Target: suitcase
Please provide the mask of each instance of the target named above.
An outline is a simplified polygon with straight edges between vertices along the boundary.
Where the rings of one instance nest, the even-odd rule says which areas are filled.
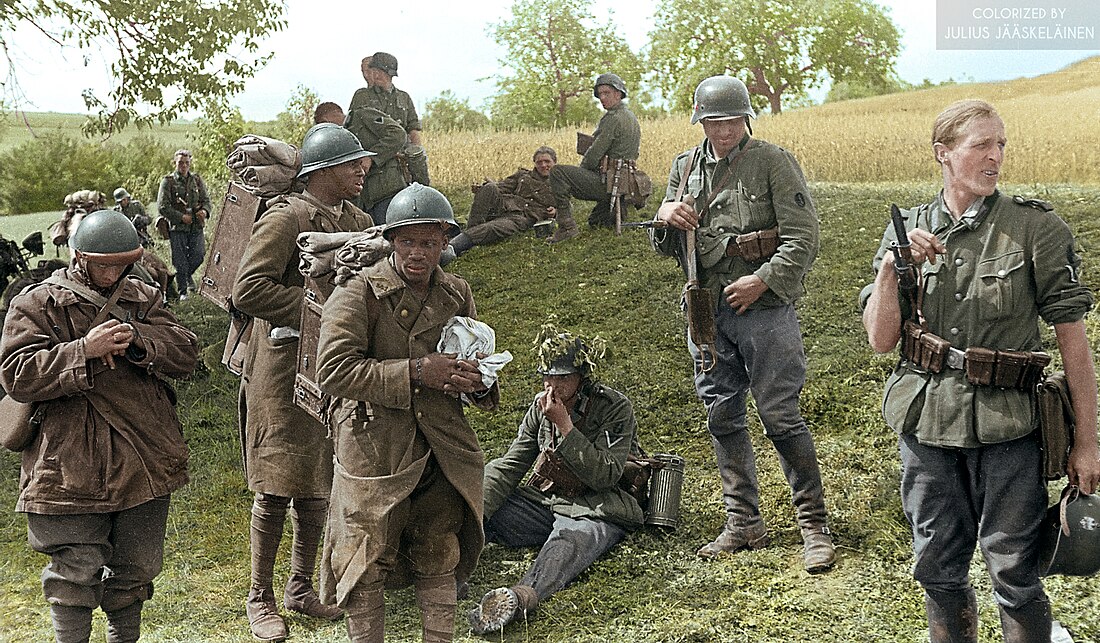
[[[216,225],[209,253],[204,264],[204,272],[199,284],[199,293],[226,311],[231,311],[231,296],[236,277],[255,222],[262,210],[263,203],[260,198],[250,192],[240,183],[230,181]]]
[[[312,280],[307,279],[305,294],[303,298],[301,321],[299,331],[298,356],[294,388],[294,404],[327,427],[332,397],[321,391],[317,384],[316,372],[317,352],[319,340],[323,299],[319,289],[311,288]]]

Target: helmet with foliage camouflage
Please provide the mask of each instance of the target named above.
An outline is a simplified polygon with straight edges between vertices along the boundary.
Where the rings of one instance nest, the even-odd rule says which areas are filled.
[[[302,144],[302,166],[298,176],[302,177],[314,171],[338,165],[353,160],[376,155],[372,152],[365,151],[357,138],[348,130],[341,126],[328,122],[315,125],[307,131]]]
[[[1069,486],[1063,491],[1061,501],[1049,508],[1041,529],[1040,570],[1042,576],[1057,574],[1075,576],[1091,576],[1100,571],[1100,495],[1083,495],[1076,486]]]
[[[741,80],[730,76],[720,75],[705,79],[697,87],[694,94],[694,105],[691,124],[695,124],[704,119],[726,120],[742,116],[757,117],[752,107],[747,88]]]
[[[606,343],[601,337],[583,338],[557,328],[555,315],[551,315],[541,328],[533,344],[537,352],[537,372],[543,376],[564,375],[579,373],[584,378],[594,380],[606,354]]]
[[[388,240],[392,240],[393,231],[399,227],[427,223],[439,223],[450,237],[457,234],[461,229],[455,220],[452,207],[446,197],[436,189],[414,182],[396,194],[391,201],[386,214],[387,222],[383,230],[383,237]]]
[[[597,91],[600,85],[607,85],[617,90],[622,94],[623,98],[627,98],[627,92],[624,81],[616,74],[612,73],[602,73],[596,80],[593,89],[593,97],[599,98]]]
[[[379,69],[387,73],[389,76],[394,77],[398,75],[398,61],[394,55],[384,52],[377,52],[371,56],[371,60],[368,66]]]
[[[113,195],[116,202],[116,204],[127,198],[131,198],[131,196],[125,188],[120,187],[114,191]]]
[[[109,265],[126,265],[136,262],[141,256],[143,251],[138,234],[129,218],[116,210],[98,210],[83,217],[69,238],[69,247],[96,262]]]

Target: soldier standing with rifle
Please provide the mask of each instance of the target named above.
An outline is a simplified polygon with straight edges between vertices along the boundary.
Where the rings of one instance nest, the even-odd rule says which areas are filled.
[[[192,153],[185,149],[180,149],[175,153],[174,160],[176,167],[175,171],[164,176],[159,187],[157,203],[158,213],[168,220],[172,262],[175,269],[180,300],[186,299],[189,290],[195,290],[193,274],[203,262],[205,250],[203,228],[212,208],[205,184],[199,175],[191,172]]]
[[[306,178],[306,191],[277,198],[255,223],[233,290],[233,305],[256,319],[241,381],[239,408],[245,475],[254,497],[251,526],[251,587],[245,606],[252,634],[261,641],[283,641],[288,633],[285,621],[279,614],[273,590],[274,565],[289,508],[294,525],[290,576],[282,600],[286,609],[331,621],[342,617],[341,609],[320,603],[312,584],[333,478],[333,447],[326,428],[294,404],[293,393],[304,286],[296,240],[301,232],[356,232],[372,226],[371,218],[350,203],[362,189],[364,177],[363,161],[371,156],[345,128],[325,122],[310,129],[303,140],[301,177]],[[326,296],[335,285],[327,281],[316,283]]]
[[[877,279],[862,292],[863,320],[872,349],[883,354],[901,343],[900,360],[886,383],[883,412],[886,423],[898,433],[902,467],[901,501],[913,530],[914,576],[923,588],[931,642],[936,643],[978,641],[977,601],[968,574],[976,542],[982,548],[1006,643],[1051,641],[1051,607],[1039,577],[1039,534],[1047,502],[1036,423],[1035,387],[1050,356],[1041,351],[1039,318],[1052,325],[1065,368],[1077,424],[1068,463],[1069,483],[1092,494],[1100,481],[1100,457],[1097,445],[1097,391],[1093,361],[1083,319],[1094,302],[1091,292],[1078,278],[1081,261],[1069,228],[1044,201],[1002,195],[996,188],[1006,143],[1004,124],[992,106],[982,100],[965,100],[951,104],[934,120],[931,147],[943,177],[943,190],[933,202],[893,215],[873,263]],[[896,249],[893,265],[885,257],[891,246]]]
[[[579,166],[557,165],[551,170],[550,181],[556,202],[558,228],[548,242],[557,243],[577,236],[580,232],[573,216],[570,197],[597,202],[589,218],[589,226],[613,226],[615,222],[607,182],[608,169],[625,162],[634,163],[639,155],[641,132],[636,116],[621,102],[627,97],[626,83],[615,73],[603,73],[597,79],[592,92],[606,111],[595,130],[592,141],[583,156]]]
[[[699,557],[711,559],[723,553],[765,547],[769,538],[759,507],[759,493],[752,442],[747,431],[746,394],[751,390],[767,437],[772,441],[791,490],[804,543],[803,564],[809,573],[828,570],[835,562],[814,441],[799,410],[799,396],[805,381],[806,360],[794,304],[803,291],[803,281],[818,251],[818,221],[802,171],[793,156],[782,148],[751,137],[749,119],[755,116],[744,83],[727,75],[705,79],[695,91],[692,123],[702,122],[706,138],[701,145],[680,155],[672,164],[665,201],[655,219],[668,227],[652,229],[654,247],[662,254],[677,257],[693,278],[697,268],[699,284],[718,301],[717,307],[687,311],[692,327],[698,318],[713,315],[717,325],[706,333],[716,338],[713,346],[703,346],[694,332],[688,343],[695,362],[695,387],[706,407],[728,518],[718,538],[698,550]],[[708,302],[706,297],[688,300]]]

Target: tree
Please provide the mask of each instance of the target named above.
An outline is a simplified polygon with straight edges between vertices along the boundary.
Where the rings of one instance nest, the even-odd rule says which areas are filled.
[[[490,120],[485,114],[472,108],[468,99],[459,100],[451,90],[444,90],[440,95],[428,101],[422,121],[426,130],[434,131],[476,130],[490,126]]]
[[[59,49],[74,48],[87,54],[97,49],[111,53],[112,88],[85,88],[81,93],[87,108],[94,113],[83,127],[88,134],[110,135],[133,123],[139,126],[169,122],[181,113],[199,109],[210,100],[223,100],[243,89],[245,82],[270,58],[259,54],[259,41],[267,34],[285,27],[282,0],[175,2],[168,0],[4,0],[0,18],[0,46],[7,61],[7,82],[3,83],[4,98],[15,107],[25,99],[20,93],[11,55],[21,47],[15,40],[16,29],[27,25],[54,43]]]
[[[508,54],[500,63],[513,71],[513,75],[497,79],[499,92],[492,105],[492,122],[506,127],[539,125],[546,126],[595,120],[599,113],[592,99],[593,82],[598,74],[609,71],[619,74],[630,88],[637,88],[641,77],[640,61],[610,21],[602,26],[588,26],[595,21],[591,14],[591,0],[518,0],[512,7],[512,18],[492,26],[489,31]]]
[[[869,0],[785,0],[662,0],[656,15],[648,56],[658,83],[667,100],[680,109],[690,108],[693,89],[702,79],[725,72],[743,79],[758,106],[767,106],[772,113],[781,113],[784,100],[805,98],[808,91],[821,85],[827,77],[835,81],[853,80],[871,84],[892,74],[899,47],[899,32],[884,10]]]
[[[319,98],[316,93],[306,86],[299,84],[294,92],[288,100],[285,111],[279,113],[270,128],[270,136],[296,146],[300,147],[307,132],[314,124],[313,120],[315,111],[320,102]]]

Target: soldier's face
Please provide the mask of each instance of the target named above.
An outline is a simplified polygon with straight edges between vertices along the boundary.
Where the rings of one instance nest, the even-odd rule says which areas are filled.
[[[396,229],[392,237],[394,249],[394,261],[397,271],[407,283],[415,287],[427,287],[430,282],[430,276],[440,261],[441,255],[447,244],[447,238],[440,224],[433,222],[423,224],[403,226]]]
[[[175,157],[176,169],[180,175],[185,175],[189,173],[192,159],[190,156],[184,156],[180,155]]]
[[[938,159],[942,165],[945,189],[958,193],[967,201],[991,195],[995,191],[1004,155],[1006,141],[1004,125],[1000,118],[993,116],[985,116],[973,120],[966,125],[961,135],[951,148],[937,142],[934,147]]]
[[[567,403],[575,397],[580,387],[582,380],[581,374],[577,373],[562,375],[544,375],[543,378],[544,389],[548,394],[552,392],[560,400],[564,403]]]
[[[338,188],[342,199],[351,200],[357,197],[363,188],[365,172],[362,160],[356,159],[322,170],[331,172],[335,184]]]
[[[78,260],[91,281],[97,288],[107,288],[112,286],[120,279],[129,265],[113,265],[100,263],[92,261],[82,254],[78,254]]]
[[[373,85],[373,79],[372,68],[369,67],[370,59],[362,61],[361,68],[361,72],[364,79],[367,83],[369,87]]]
[[[622,100],[622,94],[616,89],[608,85],[599,85],[596,89],[597,96],[601,104],[605,110],[611,109],[619,104]]]
[[[702,121],[705,136],[711,144],[717,157],[721,158],[727,156],[732,149],[739,143],[744,136],[746,129],[745,117],[738,117],[732,119],[718,120],[707,118]]]
[[[534,162],[536,173],[543,178],[548,178],[550,171],[556,164],[549,154],[541,154],[536,157]]]

